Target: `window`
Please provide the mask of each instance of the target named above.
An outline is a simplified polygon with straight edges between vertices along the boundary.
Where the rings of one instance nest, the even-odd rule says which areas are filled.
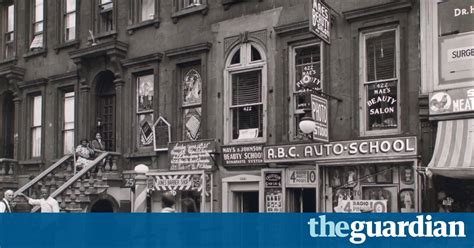
[[[32,0],[33,5],[32,26],[32,40],[30,46],[30,50],[40,49],[44,47],[44,5],[43,0]]]
[[[70,154],[74,153],[74,146],[75,142],[74,137],[75,112],[75,92],[68,92],[63,95],[63,125],[62,129],[63,145],[63,154]]]
[[[6,59],[11,58],[15,56],[14,36],[15,22],[15,9],[14,4],[9,4],[11,5],[6,5],[3,12],[4,14],[5,25],[1,28],[4,30],[3,33],[4,46],[3,53],[3,59]]]
[[[153,25],[157,28],[159,27],[158,10],[158,0],[129,0],[129,25],[128,30],[138,29],[138,28],[146,26]]]
[[[227,60],[227,64],[225,72],[225,77],[226,81],[225,86],[227,94],[225,101],[226,106],[225,121],[226,132],[225,137],[226,142],[257,142],[265,140],[266,132],[266,106],[265,102],[266,96],[266,65],[263,50],[255,44],[251,43],[247,43],[241,45],[233,50]]]
[[[363,69],[361,77],[361,93],[362,97],[361,108],[363,112],[361,116],[361,135],[391,134],[399,132],[399,83],[399,61],[398,56],[399,52],[398,29],[392,29],[361,34],[362,60]]]
[[[41,155],[42,147],[41,149],[42,135],[42,96],[40,95],[32,97],[32,103],[31,101],[32,106],[31,111],[32,109],[31,115],[32,119],[31,124],[31,157],[40,157]]]
[[[63,41],[66,42],[71,41],[76,39],[76,9],[77,7],[76,0],[64,0],[63,3],[64,3],[63,10],[63,33],[64,31],[63,37]]]
[[[311,109],[310,102],[306,98],[305,91],[309,88],[322,90],[322,68],[321,64],[322,62],[321,53],[322,47],[320,43],[314,44],[295,46],[290,50],[290,84],[292,103],[290,107],[291,118],[290,123],[290,136],[292,140],[300,140],[308,138],[299,128],[299,123],[305,114],[304,110]]]
[[[139,7],[140,11],[139,13],[140,13],[139,19],[141,22],[149,20],[153,20],[155,17],[155,0],[141,0],[139,1],[138,1],[140,5]]]
[[[154,96],[154,74],[143,74],[138,76],[137,77],[137,107],[138,135],[137,133],[138,141],[138,147],[153,147],[153,133],[152,129],[154,122],[153,110]]]
[[[183,128],[182,126],[183,134],[183,140],[198,140],[201,135],[201,121],[202,107],[201,109],[202,101],[202,79],[200,71],[200,63],[199,65],[189,66],[182,68],[182,104]]]
[[[99,15],[98,20],[99,18],[99,23],[97,23],[97,33],[101,33],[113,31],[114,29],[114,4],[113,0],[98,0],[98,11]]]
[[[187,15],[193,13],[201,11],[202,15],[203,14],[207,13],[207,0],[173,0],[173,15],[172,13],[173,22],[176,23],[178,18],[181,16]]]

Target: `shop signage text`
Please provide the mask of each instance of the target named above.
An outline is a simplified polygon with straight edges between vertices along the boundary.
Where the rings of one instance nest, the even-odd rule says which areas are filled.
[[[280,172],[266,172],[265,175],[265,187],[281,187],[282,185],[282,173]]]
[[[259,165],[263,164],[263,147],[262,143],[257,145],[244,145],[228,146],[222,147],[222,151],[223,165],[226,166],[240,166]]]
[[[123,173],[122,176],[122,188],[134,188],[135,186],[135,178],[136,174],[130,173]]]
[[[378,139],[336,142],[325,144],[316,143],[312,144],[300,144],[290,145],[270,146],[264,147],[264,160],[266,163],[277,162],[314,161],[321,161],[339,159],[351,159],[368,157],[372,158],[377,157],[384,157],[392,155],[402,156],[415,155],[417,154],[417,146],[416,137],[405,137],[401,138],[396,138]]]
[[[312,6],[310,17],[311,15],[310,22],[310,31],[328,44],[330,44],[330,10],[328,6],[321,0],[311,0]]]
[[[335,212],[346,213],[359,213],[364,212],[383,213],[387,212],[387,200],[342,200],[339,205],[335,208]]]
[[[185,142],[178,142],[169,144],[169,157],[171,166],[169,170],[201,170],[212,169],[214,163],[210,153],[215,153],[217,149],[217,146],[214,140],[201,140],[203,141]]]
[[[297,186],[300,187],[315,187],[316,183],[316,170],[288,169],[286,175],[286,183],[287,187]]]
[[[460,89],[456,89],[439,92],[435,92],[430,95],[430,115],[450,114],[454,113],[465,112],[469,112],[474,111],[474,88],[464,88]]]

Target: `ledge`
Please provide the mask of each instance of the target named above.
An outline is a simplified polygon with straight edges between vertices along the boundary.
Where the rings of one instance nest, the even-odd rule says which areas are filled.
[[[115,40],[105,42],[79,49],[69,52],[70,58],[76,63],[78,63],[80,59],[87,58],[93,58],[104,55],[104,54],[109,55],[118,55],[124,57],[128,50],[128,44],[126,43]]]
[[[23,81],[18,83],[18,87],[21,89],[29,87],[40,86],[44,85],[49,81],[45,78],[41,78],[37,79],[28,81]],[[36,161],[35,159],[34,161]]]
[[[138,66],[144,64],[159,62],[162,60],[163,54],[161,53],[153,53],[155,54],[151,54],[143,56],[127,59],[122,60],[120,61],[123,67],[129,67]]]
[[[148,152],[137,152],[124,155],[124,158],[129,159],[136,159],[141,158],[154,157],[156,156],[156,152],[154,151],[150,151]]]
[[[79,48],[80,44],[80,42],[79,40],[76,40],[72,41],[66,42],[56,46],[54,49],[56,53],[59,53],[59,51],[64,49],[72,47]]]
[[[173,13],[171,17],[172,17],[173,23],[175,24],[178,22],[179,18],[198,12],[201,12],[202,15],[206,15],[208,10],[208,8],[207,4],[200,4],[202,5],[190,7],[182,9]]]
[[[98,34],[97,34],[93,37],[97,40],[95,41],[102,39],[111,38],[115,39],[117,36],[117,31],[113,30],[114,31],[105,32]],[[88,40],[88,41],[92,41],[92,39],[89,35]]]
[[[17,60],[16,56],[14,57],[0,61],[0,67],[4,66],[13,65],[17,64],[18,60]]]
[[[15,78],[19,80],[22,80],[26,71],[26,69],[16,66],[8,64],[3,66],[0,66],[0,76],[4,76],[7,78]]]
[[[27,160],[23,161],[17,162],[19,163],[17,164],[29,166],[30,165],[37,165],[44,164],[44,161],[42,160]]]
[[[66,73],[54,75],[49,77],[49,79],[51,82],[55,82],[60,81],[71,79],[77,79],[77,72],[75,71],[71,71]]]
[[[275,26],[274,29],[277,35],[285,35],[290,33],[297,32],[305,31],[309,33],[309,20],[304,21],[295,23],[287,24],[279,26]]]
[[[47,49],[45,48],[41,48],[43,49],[39,49],[35,51],[30,51],[24,54],[23,56],[26,60],[34,57],[41,56],[45,57],[47,54]]]
[[[192,53],[202,53],[206,52],[206,53],[211,49],[212,45],[211,43],[207,42],[203,43],[201,43],[194,45],[183,47],[172,49],[165,51],[165,55],[170,58],[171,58],[184,55],[188,55]]]
[[[154,26],[155,28],[159,28],[161,23],[160,19],[152,19],[154,20],[149,20],[135,24],[131,25],[127,27],[128,34],[131,35],[136,31],[143,28],[150,26]]]
[[[406,0],[404,1],[396,1],[385,4],[375,6],[371,6],[366,8],[357,9],[349,11],[343,12],[344,18],[349,22],[353,22],[358,20],[367,18],[371,16],[396,12],[409,11],[412,7],[412,3]]]

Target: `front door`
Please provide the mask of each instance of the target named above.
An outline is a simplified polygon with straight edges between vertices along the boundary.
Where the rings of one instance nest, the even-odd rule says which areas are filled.
[[[105,149],[108,151],[114,151],[115,149],[115,95],[107,95],[103,96],[99,96],[98,107],[98,116],[100,119],[101,124],[98,128],[98,130],[102,135],[103,140],[105,144]]]

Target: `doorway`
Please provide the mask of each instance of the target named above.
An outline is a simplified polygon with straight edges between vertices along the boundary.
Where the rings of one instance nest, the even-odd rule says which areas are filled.
[[[102,71],[96,78],[96,104],[97,102],[96,111],[96,117],[97,129],[96,131],[101,133],[104,143],[106,151],[115,151],[115,136],[116,100],[116,96],[114,80],[114,74],[110,71]],[[93,136],[95,137],[95,132]]]
[[[261,212],[263,208],[263,205],[260,199],[262,199],[261,190],[260,176],[249,175],[245,175],[241,175],[225,178],[223,180],[223,212],[235,212],[239,213],[254,212]]]
[[[97,201],[91,206],[91,208],[90,212],[114,212],[114,207],[113,203],[109,200],[105,199],[101,199]]]
[[[3,137],[0,144],[2,153],[0,153],[0,158],[8,158],[13,159],[14,153],[14,112],[13,93],[7,90],[3,95],[3,99],[2,104],[3,106],[1,110],[2,115],[2,134],[0,137]]]

